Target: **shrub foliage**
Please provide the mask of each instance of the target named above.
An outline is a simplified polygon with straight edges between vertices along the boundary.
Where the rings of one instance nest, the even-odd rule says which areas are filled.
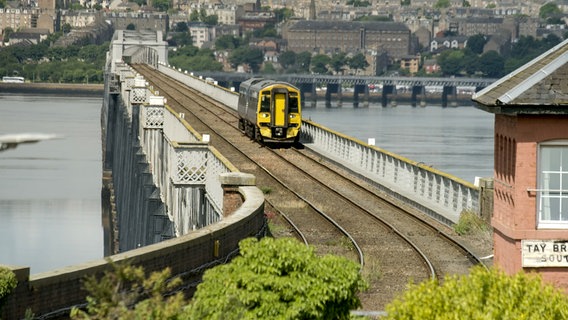
[[[452,276],[446,278],[443,284],[439,284],[435,279],[413,285],[398,298],[387,306],[388,319],[453,319],[458,320],[497,319],[568,319],[568,297],[561,291],[548,284],[544,284],[539,275],[533,274],[519,273],[511,277],[496,269],[488,270],[481,267],[472,268],[470,275]]]
[[[189,319],[349,319],[349,311],[360,306],[360,301],[356,294],[368,286],[359,273],[359,266],[354,262],[345,258],[328,255],[321,257],[316,256],[312,247],[308,247],[291,238],[264,238],[260,241],[251,237],[240,242],[240,256],[235,258],[231,263],[208,270],[204,275],[203,282],[199,285],[192,301],[187,310]]]
[[[5,297],[12,292],[12,290],[16,288],[17,284],[17,279],[15,274],[9,269],[4,267],[0,267],[0,301]]]

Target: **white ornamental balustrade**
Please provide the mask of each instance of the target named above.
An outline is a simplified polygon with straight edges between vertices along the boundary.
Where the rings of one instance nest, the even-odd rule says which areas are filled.
[[[179,189],[186,188],[204,187],[205,191],[205,196],[213,207],[215,217],[209,217],[208,222],[221,220],[223,208],[223,190],[219,180],[219,174],[237,170],[214,149],[205,143],[182,143],[170,142],[169,166],[169,180],[173,184],[172,198],[179,198]],[[185,217],[177,216],[175,211],[173,214],[175,220],[180,221],[186,220]],[[179,202],[174,199],[173,204],[177,209],[179,215],[180,206]],[[177,229],[183,233],[183,230]]]
[[[147,83],[145,79],[141,76],[136,76],[134,79],[134,83],[131,89],[130,98],[130,103],[133,104],[141,104],[146,103],[149,95],[149,91],[147,88]]]
[[[174,184],[192,184],[205,185],[205,181],[207,176],[208,162],[210,156],[207,144],[185,143],[174,143],[174,155],[171,159],[171,168],[175,168],[175,171],[172,170],[170,178]]]
[[[148,97],[148,103],[143,106],[141,112],[141,122],[144,129],[162,129],[164,125],[165,98],[162,96],[156,96],[152,95]]]
[[[449,225],[457,222],[464,209],[479,213],[479,189],[470,183],[422,164],[362,142],[309,121],[304,121],[302,128],[302,142],[309,147],[339,163],[347,164],[350,169],[374,182],[383,190],[392,196],[414,205],[415,207]]]

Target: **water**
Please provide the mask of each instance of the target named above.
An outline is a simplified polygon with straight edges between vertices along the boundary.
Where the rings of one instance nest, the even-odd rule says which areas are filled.
[[[368,108],[354,108],[351,104],[343,103],[342,107],[330,107],[326,108],[324,102],[318,102],[316,108],[303,108],[303,117],[312,120],[329,128],[366,142],[370,138],[374,138],[376,146],[430,166],[437,169],[473,183],[476,177],[493,177],[493,155],[494,115],[470,106],[444,108],[439,106],[415,107],[401,105],[396,107],[383,107],[379,104],[370,104]]]
[[[104,252],[100,194],[102,182],[102,173],[100,113],[103,98],[10,95],[0,93],[0,134],[34,132],[56,134],[62,138],[30,144],[22,144],[16,148],[0,152],[0,264],[30,266],[32,274],[47,271],[66,266],[101,258]]]
[[[102,99],[77,97],[23,96],[0,93],[0,134],[28,132],[37,132],[61,135],[61,139],[21,145],[16,148],[0,152],[0,264],[30,266],[33,274],[101,258],[104,250],[100,203],[101,171],[100,111]],[[376,146],[427,164],[473,183],[474,176],[491,176],[493,165],[493,115],[471,107],[445,108],[438,107],[414,108],[409,106],[387,107],[372,105],[368,108],[355,108],[345,103],[340,107],[325,108],[323,103],[315,108],[304,108],[304,116],[330,128],[366,142],[368,138],[376,138]]]

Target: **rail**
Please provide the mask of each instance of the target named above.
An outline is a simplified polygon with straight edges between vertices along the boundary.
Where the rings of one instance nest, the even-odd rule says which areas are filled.
[[[479,214],[479,188],[463,180],[420,163],[368,144],[330,129],[308,120],[304,120],[302,130],[301,141],[306,147],[310,148],[337,163],[353,171],[391,196],[404,201],[421,211],[448,225],[457,223],[462,212],[468,210]]]

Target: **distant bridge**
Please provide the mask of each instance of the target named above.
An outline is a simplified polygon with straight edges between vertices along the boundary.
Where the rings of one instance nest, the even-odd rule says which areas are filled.
[[[296,84],[302,84],[302,83],[323,85],[332,84],[355,85],[381,85],[386,86],[391,85],[410,86],[408,87],[421,86],[436,86],[459,87],[470,87],[483,88],[493,83],[497,79],[458,77],[428,77],[374,76],[359,76],[353,75],[349,76],[341,75],[294,74],[257,74],[226,72],[213,72],[201,71],[197,72],[193,72],[193,76],[209,77],[221,82],[239,83],[252,77],[261,77],[284,81]]]
[[[252,77],[262,77],[291,83],[299,87],[304,94],[308,93],[313,100],[316,96],[316,88],[325,86],[325,100],[329,103],[332,98],[332,94],[336,94],[335,98],[341,100],[344,87],[353,87],[353,96],[354,102],[359,102],[359,94],[363,94],[367,102],[369,98],[369,88],[373,86],[380,89],[382,106],[394,103],[401,88],[410,93],[411,104],[415,105],[424,101],[427,87],[441,87],[440,96],[444,107],[450,102],[457,100],[458,88],[466,88],[478,91],[493,83],[497,79],[457,77],[429,77],[355,76],[320,75],[298,74],[287,74],[259,75],[244,73],[210,72],[199,72],[191,72],[192,75],[204,78],[212,78],[220,85],[226,88],[233,88],[237,91],[241,82]]]

